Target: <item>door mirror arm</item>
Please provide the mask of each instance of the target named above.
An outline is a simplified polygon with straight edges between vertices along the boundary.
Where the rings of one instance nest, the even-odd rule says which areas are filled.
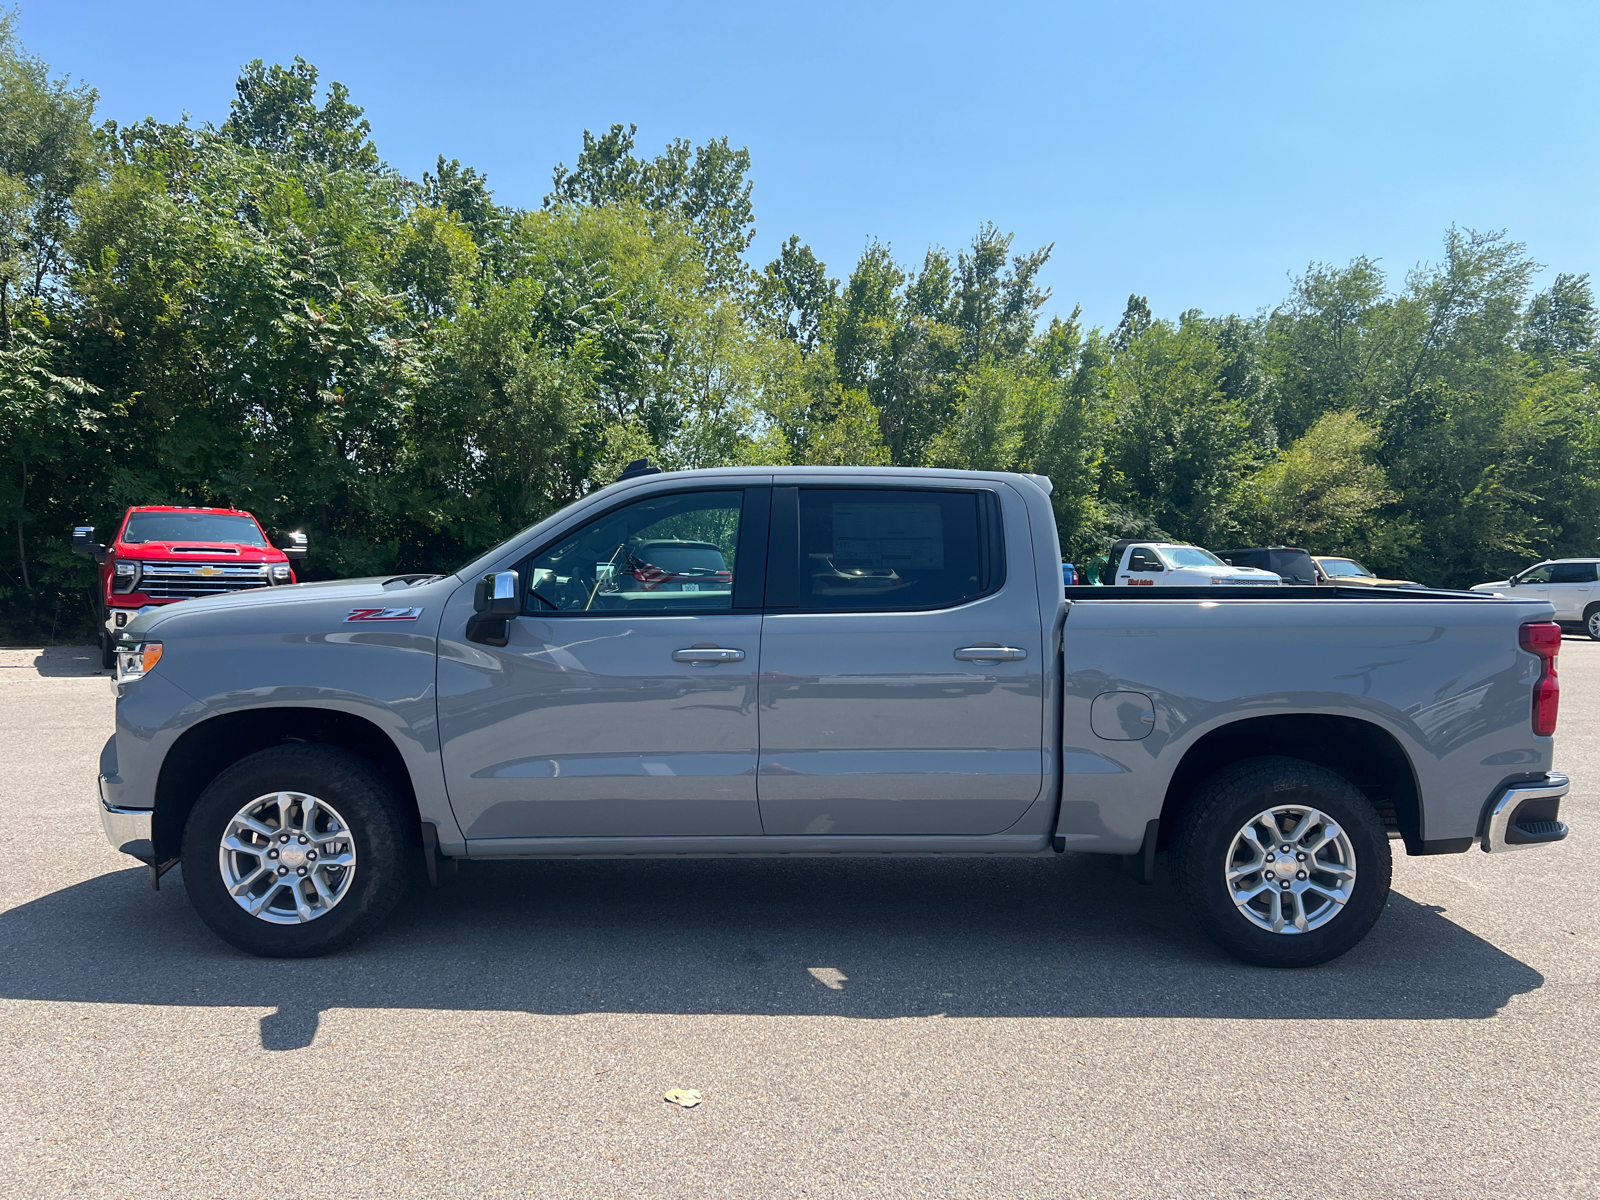
[[[500,648],[508,644],[509,621],[519,615],[521,608],[520,580],[519,573],[513,570],[494,573],[485,576],[476,583],[474,593],[474,615],[468,620],[465,633],[467,640]]]

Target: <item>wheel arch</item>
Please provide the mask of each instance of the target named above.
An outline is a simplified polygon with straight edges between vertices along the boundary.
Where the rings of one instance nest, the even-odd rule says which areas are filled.
[[[415,788],[401,752],[389,734],[369,719],[341,710],[308,706],[285,706],[240,711],[214,716],[187,729],[174,743],[163,759],[155,790],[152,841],[157,862],[178,858],[187,817],[206,786],[228,767],[261,750],[285,743],[300,742],[337,746],[352,751],[376,766],[396,790],[409,833],[417,845],[421,845],[420,814]]]
[[[1187,750],[1169,782],[1161,808],[1158,846],[1166,849],[1180,813],[1200,783],[1219,770],[1244,759],[1268,756],[1283,756],[1301,759],[1335,772],[1360,790],[1373,804],[1386,828],[1402,838],[1408,854],[1424,854],[1420,790],[1413,764],[1395,736],[1377,724],[1354,717],[1318,714],[1280,714],[1239,719],[1209,731]]]

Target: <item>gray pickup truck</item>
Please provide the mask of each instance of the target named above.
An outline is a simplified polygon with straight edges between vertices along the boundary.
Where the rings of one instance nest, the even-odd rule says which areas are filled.
[[[1565,778],[1551,771],[1560,633],[1548,602],[1414,589],[1063,588],[1048,479],[1014,474],[898,469],[754,468],[636,475],[588,496],[451,574],[317,583],[194,600],[143,614],[128,626],[118,654],[116,732],[104,751],[97,798],[111,844],[149,865],[153,882],[178,861],[196,911],[226,941],[253,954],[306,957],[342,947],[381,921],[424,868],[433,880],[461,859],[755,855],[1122,855],[1148,880],[1162,850],[1204,929],[1233,955],[1267,966],[1311,966],[1350,949],[1379,918],[1390,883],[1392,840],[1411,854],[1502,851],[1562,840]]]

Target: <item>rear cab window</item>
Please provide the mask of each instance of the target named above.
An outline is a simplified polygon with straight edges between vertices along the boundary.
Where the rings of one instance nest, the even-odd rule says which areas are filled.
[[[1270,565],[1267,569],[1285,578],[1298,583],[1311,584],[1315,582],[1315,567],[1308,552],[1301,550],[1275,550],[1270,552]]]

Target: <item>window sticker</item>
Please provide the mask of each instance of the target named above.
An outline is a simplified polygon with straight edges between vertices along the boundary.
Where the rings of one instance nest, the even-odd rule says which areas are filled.
[[[836,566],[842,568],[887,568],[903,570],[942,570],[944,566],[943,524],[939,505],[927,503],[877,504],[838,503],[833,505],[833,559]]]

